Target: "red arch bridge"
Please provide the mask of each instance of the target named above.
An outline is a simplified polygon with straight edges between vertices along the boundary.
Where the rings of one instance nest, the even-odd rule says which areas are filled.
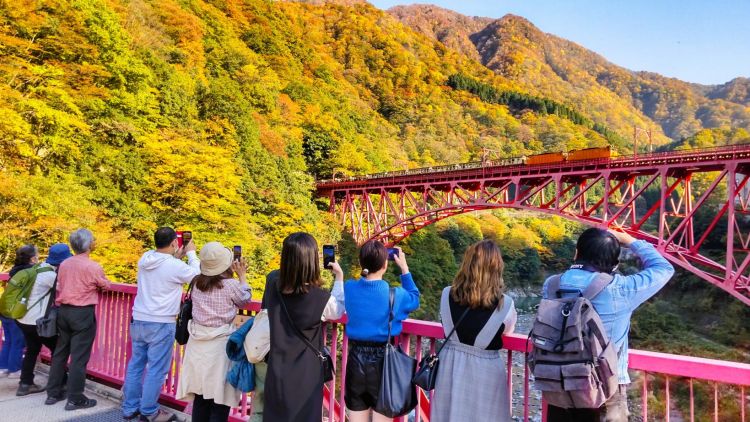
[[[750,144],[715,148],[537,165],[521,164],[494,166],[472,163],[321,181],[317,182],[317,195],[330,199],[330,210],[359,243],[373,238],[391,244],[397,243],[419,229],[451,216],[473,211],[500,208],[528,210],[557,215],[579,222],[602,226],[619,226],[636,237],[654,244],[673,263],[728,292],[750,306]]]

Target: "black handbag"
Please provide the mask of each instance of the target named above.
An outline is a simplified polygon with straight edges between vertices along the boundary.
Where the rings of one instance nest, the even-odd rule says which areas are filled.
[[[323,379],[323,384],[333,380],[335,373],[332,357],[331,357],[329,348],[325,346],[319,350],[307,339],[301,331],[294,323],[289,313],[282,296],[277,286],[276,291],[280,302],[286,316],[290,324],[294,329],[295,332],[308,348],[313,351],[320,360]]]
[[[464,318],[468,313],[470,309],[468,306],[446,338],[445,342],[442,344],[435,354],[432,354],[424,358],[420,361],[418,369],[413,379],[413,383],[426,391],[430,391],[434,389],[439,365],[439,356],[442,350],[445,346]]]
[[[53,284],[53,285],[47,293],[50,297],[46,307],[44,315],[35,321],[37,333],[40,337],[46,338],[55,337],[57,334],[57,326],[56,322],[57,316],[57,308],[54,304],[56,297],[56,290],[57,276]]]
[[[189,338],[188,324],[192,317],[192,300],[191,295],[194,284],[192,280],[187,291],[185,297],[180,306],[180,309],[177,318],[175,332],[175,338],[178,344],[184,345],[188,342]]]
[[[405,415],[412,411],[417,405],[417,399],[416,388],[412,382],[417,364],[416,360],[404,353],[400,346],[394,346],[391,342],[391,328],[394,317],[393,309],[396,289],[390,288],[389,307],[388,339],[385,348],[381,381],[378,397],[374,411],[391,418]]]

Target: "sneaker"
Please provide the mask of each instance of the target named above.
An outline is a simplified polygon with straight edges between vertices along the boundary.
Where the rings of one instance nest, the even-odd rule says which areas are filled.
[[[138,419],[139,421],[140,413],[139,411],[135,411],[133,414],[129,415],[123,415],[123,420],[128,421],[132,421]]]
[[[16,394],[16,396],[24,396],[29,394],[33,394],[42,392],[46,390],[46,388],[35,384],[19,384]]]
[[[148,415],[140,415],[140,422],[175,422],[179,420],[176,415],[166,411],[159,409],[155,414],[147,416]]]
[[[66,398],[66,394],[62,394],[58,396],[50,396],[48,395],[47,399],[45,401],[45,405],[53,405],[60,401],[64,400]]]
[[[65,410],[68,411],[90,408],[96,406],[97,402],[95,399],[84,398],[82,400],[75,402],[71,400],[68,401],[65,406]]]
[[[8,373],[7,378],[10,379],[20,379],[21,373],[20,369],[19,371],[11,372]]]

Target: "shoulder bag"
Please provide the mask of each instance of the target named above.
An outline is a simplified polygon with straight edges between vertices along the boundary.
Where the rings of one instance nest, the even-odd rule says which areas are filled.
[[[280,302],[286,316],[290,324],[299,338],[305,343],[307,347],[315,353],[321,362],[321,367],[323,378],[323,382],[326,383],[333,380],[335,372],[332,359],[328,348],[324,346],[321,350],[318,350],[304,335],[301,331],[294,323],[285,304],[285,303],[282,295],[277,285],[276,291]]]
[[[385,347],[381,382],[378,396],[374,411],[391,418],[406,415],[417,406],[416,388],[412,382],[417,364],[415,359],[404,353],[400,346],[394,346],[391,342],[391,330],[394,313],[395,289],[391,287],[389,297],[389,309],[388,340]]]
[[[56,326],[57,312],[58,308],[54,304],[56,297],[56,293],[57,275],[52,286],[45,296],[50,295],[44,315],[36,320],[36,327],[37,333],[40,337],[49,338],[57,335],[57,324]]]
[[[270,349],[270,327],[267,309],[261,309],[254,317],[252,326],[245,337],[243,346],[249,363],[258,363],[263,362]]]
[[[436,353],[430,355],[424,358],[420,361],[418,369],[413,379],[413,383],[426,391],[430,391],[434,389],[439,365],[439,355],[465,317],[471,309],[467,307]]]
[[[189,339],[188,323],[192,318],[192,300],[191,295],[194,284],[194,279],[190,284],[183,301],[182,300],[177,318],[175,332],[175,338],[178,344],[185,345]]]

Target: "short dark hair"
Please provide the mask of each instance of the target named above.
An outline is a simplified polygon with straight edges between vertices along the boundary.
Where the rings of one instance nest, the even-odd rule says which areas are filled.
[[[164,248],[168,246],[177,238],[177,234],[175,230],[169,227],[160,227],[155,233],[154,238],[155,246],[158,250]]]
[[[370,240],[362,245],[359,251],[359,263],[362,270],[362,276],[365,276],[369,273],[377,272],[382,269],[386,262],[388,257],[388,250],[380,241]]]
[[[14,264],[16,266],[27,265],[31,263],[31,259],[39,253],[37,247],[31,244],[27,244],[17,249]]]
[[[279,274],[279,288],[282,293],[289,294],[302,294],[307,293],[312,286],[321,286],[320,267],[318,252],[318,246],[314,237],[307,233],[301,232],[296,232],[286,237],[283,242]]]
[[[609,273],[613,271],[619,262],[620,251],[621,247],[619,241],[612,234],[605,230],[597,228],[589,228],[582,233],[577,242],[577,253],[576,264],[588,265],[601,272]]]

